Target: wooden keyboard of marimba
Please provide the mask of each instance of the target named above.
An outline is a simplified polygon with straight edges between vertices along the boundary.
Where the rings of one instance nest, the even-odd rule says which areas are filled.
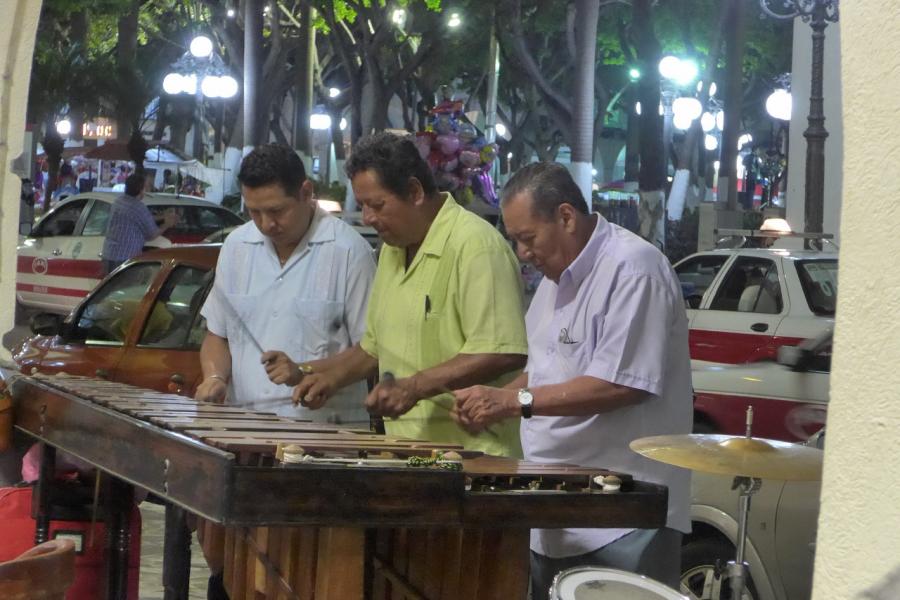
[[[627,474],[567,465],[542,465],[470,452],[459,446],[373,434],[366,429],[302,421],[225,406],[198,403],[188,398],[85,377],[36,375],[13,380],[17,427],[53,447],[72,454],[123,481],[152,492],[167,502],[225,527],[226,582],[233,600],[248,598],[521,598],[527,585],[529,527],[659,527],[665,523],[667,496],[665,487],[634,480]],[[462,470],[412,466],[411,457],[429,458],[437,451],[454,451],[462,457]],[[302,448],[310,462],[284,463],[276,455],[285,443]],[[623,481],[619,492],[602,492],[595,480],[613,473]]]

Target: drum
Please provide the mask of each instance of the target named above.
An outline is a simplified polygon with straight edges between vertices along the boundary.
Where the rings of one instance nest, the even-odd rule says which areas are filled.
[[[554,579],[550,593],[551,600],[688,600],[687,597],[655,580],[636,574],[615,569],[595,567],[577,567],[560,572]]]

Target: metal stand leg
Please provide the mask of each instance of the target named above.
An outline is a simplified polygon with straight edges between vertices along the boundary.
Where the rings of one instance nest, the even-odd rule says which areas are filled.
[[[747,533],[747,524],[752,495],[760,489],[763,480],[757,478],[735,477],[732,489],[740,488],[740,510],[738,534],[736,543],[737,549],[736,560],[727,562],[726,571],[733,600],[741,600],[746,583],[749,578],[749,567],[744,558]]]
[[[42,442],[40,444],[41,457],[38,482],[32,497],[32,514],[36,522],[35,544],[40,544],[48,541],[51,516],[51,494],[55,476],[56,448]]]
[[[165,515],[164,550],[162,576],[164,591],[164,600],[188,600],[191,550],[190,551],[191,533],[187,525],[187,513],[181,508],[172,504],[166,504]]]

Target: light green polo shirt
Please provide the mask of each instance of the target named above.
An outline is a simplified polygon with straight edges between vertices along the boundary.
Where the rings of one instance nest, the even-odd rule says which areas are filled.
[[[518,263],[509,245],[487,221],[458,205],[449,194],[443,194],[443,204],[409,268],[405,266],[406,249],[386,245],[382,248],[368,306],[366,331],[361,342],[362,349],[379,360],[379,372],[391,372],[399,379],[450,360],[458,354],[504,353],[528,355],[524,323],[522,289]],[[521,456],[518,418],[491,425],[490,431],[472,437],[449,417],[454,398],[449,394],[441,394],[433,401],[423,400],[397,420],[385,419],[387,434],[416,439],[455,443],[496,455]],[[501,386],[519,374],[515,371],[485,385]]]

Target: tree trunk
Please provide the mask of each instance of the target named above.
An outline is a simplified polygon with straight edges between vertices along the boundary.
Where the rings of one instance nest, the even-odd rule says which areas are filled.
[[[259,95],[258,82],[260,78],[260,55],[262,48],[262,13],[264,2],[257,0],[245,0],[244,27],[244,59],[243,120],[243,151],[245,155],[261,142],[263,132],[259,131]]]
[[[294,126],[293,130],[294,146],[301,156],[307,168],[311,168],[312,152],[312,141],[310,133],[309,122],[313,101],[313,83],[315,54],[316,50],[315,31],[312,22],[314,15],[314,8],[302,3],[300,11],[300,17],[301,29],[296,61],[297,76],[295,80],[294,93]]]
[[[571,148],[571,166],[574,177],[590,210],[591,205],[592,191],[592,175],[594,104],[594,85],[597,27],[599,16],[599,0],[577,0],[576,5],[576,66],[577,76],[575,80]]]
[[[75,11],[70,18],[70,38],[73,46],[77,48],[80,53],[83,60],[87,61],[86,52],[86,45],[88,28],[87,11]],[[80,94],[72,96],[68,117],[72,127],[71,138],[76,141],[83,141],[83,127],[85,114],[84,105],[84,98]]]
[[[637,85],[638,95],[642,110],[639,120],[640,166],[638,185],[640,197],[639,215],[641,236],[661,249],[665,248],[664,217],[664,197],[666,153],[663,141],[663,121],[657,109],[660,102],[660,83],[658,66],[661,55],[661,49],[653,29],[651,0],[633,0],[632,25],[635,31],[637,56],[642,76]]]
[[[720,162],[718,186],[719,199],[724,200],[728,210],[738,209],[737,199],[736,163],[737,157],[737,142],[740,135],[742,98],[744,40],[746,31],[745,22],[745,0],[731,0],[732,7],[727,29],[730,33],[726,40],[727,64],[727,77],[724,108],[725,118],[720,154]]]
[[[140,87],[135,84],[137,77],[135,67],[135,59],[137,47],[138,21],[138,15],[140,7],[140,0],[131,0],[129,12],[119,17],[117,24],[117,84],[124,90],[135,90]],[[140,112],[144,107],[136,108],[141,101],[125,93],[117,107],[118,135],[120,139],[130,138],[133,130],[139,124]]]
[[[680,220],[687,196],[688,187],[691,177],[691,166],[695,161],[698,154],[699,141],[704,138],[704,133],[698,119],[692,125],[688,132],[679,157],[667,206],[669,219]],[[724,1],[720,6],[718,25],[713,31],[700,93],[699,100],[705,111],[709,101],[709,91],[717,70],[725,28],[729,25],[730,3]]]

